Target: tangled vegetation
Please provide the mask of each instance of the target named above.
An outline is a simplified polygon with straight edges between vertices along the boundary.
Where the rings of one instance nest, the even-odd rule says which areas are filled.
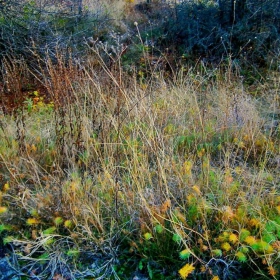
[[[107,26],[96,36],[89,31],[90,7],[78,5],[69,12],[53,13],[46,0],[49,13],[44,19],[49,31],[31,40],[31,46],[24,40],[37,32],[19,23],[20,18],[16,18],[12,28],[24,27],[30,34],[19,38],[8,36],[16,44],[1,44],[2,80],[0,98],[0,248],[22,279],[241,279],[278,279],[280,271],[279,253],[280,249],[280,112],[279,40],[278,11],[265,9],[270,1],[248,1],[243,13],[234,6],[235,16],[227,21],[230,11],[220,9],[215,1],[189,1],[175,5],[159,3],[122,3],[114,32]],[[39,17],[37,2],[23,1],[27,15],[24,24],[42,23]],[[260,48],[236,39],[253,32],[267,35]],[[223,11],[223,28],[218,21],[202,33],[194,33],[195,25],[210,24],[209,11],[214,15]],[[248,21],[253,2],[261,6],[253,14],[263,13],[259,28],[243,23]],[[98,15],[102,23],[113,14],[104,4]],[[0,1],[0,13],[6,8],[5,15],[23,6],[11,4],[10,9]],[[228,32],[232,38],[227,42],[218,40],[221,33]],[[11,19],[2,17],[0,21],[1,29]],[[263,31],[264,23],[270,22],[270,31]],[[190,14],[190,21],[184,21],[186,14]]]

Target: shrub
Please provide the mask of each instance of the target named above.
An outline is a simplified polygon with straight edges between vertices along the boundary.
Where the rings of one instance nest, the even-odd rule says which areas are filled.
[[[28,64],[38,71],[37,64],[39,59],[45,59],[47,55],[57,62],[56,54],[58,50],[63,50],[65,56],[70,53],[78,59],[78,55],[81,57],[86,51],[85,45],[87,42],[86,38],[101,36],[104,31],[108,26],[108,16],[102,6],[94,12],[91,12],[84,7],[80,5],[76,8],[76,6],[68,6],[46,2],[43,6],[35,1],[17,1],[9,0],[0,4],[0,25],[1,35],[0,57],[1,61],[7,56],[18,58],[24,58]]]

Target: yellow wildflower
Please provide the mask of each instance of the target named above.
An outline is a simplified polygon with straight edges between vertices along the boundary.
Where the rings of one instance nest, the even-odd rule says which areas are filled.
[[[229,235],[229,241],[233,244],[235,244],[237,242],[238,238],[238,236],[236,234],[232,233]]]
[[[188,276],[190,274],[195,270],[195,266],[194,268],[193,264],[188,264],[188,263],[182,267],[178,272],[180,276],[183,280],[185,280]]]
[[[257,242],[254,236],[247,236],[244,241],[249,245],[252,245],[256,243]]]
[[[225,242],[221,244],[221,248],[227,252],[231,250],[231,245],[227,242]]]

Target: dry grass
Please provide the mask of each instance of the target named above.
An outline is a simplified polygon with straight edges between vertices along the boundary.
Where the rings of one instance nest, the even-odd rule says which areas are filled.
[[[252,267],[263,277],[277,277],[280,231],[279,214],[280,210],[279,189],[279,125],[267,128],[267,120],[263,115],[265,103],[247,93],[238,77],[233,74],[231,79],[215,70],[210,77],[192,70],[180,73],[169,83],[159,75],[138,83],[137,74],[128,76],[118,67],[110,69],[104,66],[99,72],[88,64],[81,73],[78,67],[66,68],[62,60],[58,67],[48,63],[48,71],[44,83],[53,103],[31,99],[26,102],[26,107],[13,116],[0,115],[0,154],[1,186],[0,203],[1,235],[5,242],[10,242],[19,260],[25,264],[23,270],[25,274],[37,273],[39,279],[54,279],[59,275],[68,279],[84,279],[88,276],[106,279],[124,279],[135,272],[138,261],[142,262],[142,270],[162,274],[164,266],[169,265],[164,279],[175,279],[174,273],[186,263],[183,252],[180,260],[179,253],[189,249],[189,261],[206,280],[214,274],[223,279],[236,276],[244,263]],[[279,92],[279,77],[274,77],[275,85],[263,99],[274,100]],[[250,231],[249,235],[257,241],[251,242],[241,236],[244,230]],[[179,273],[184,280],[187,274],[187,267]],[[279,103],[269,110],[279,110]],[[225,265],[223,270],[219,261]]]

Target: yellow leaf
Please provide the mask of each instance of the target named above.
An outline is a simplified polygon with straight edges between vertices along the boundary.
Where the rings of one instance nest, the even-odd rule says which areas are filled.
[[[5,183],[7,184],[4,184],[3,188],[3,192],[6,192],[10,189],[9,184],[10,183]]]
[[[201,266],[200,270],[203,274],[204,273],[208,270],[207,269],[204,265],[202,266]]]
[[[143,90],[146,90],[148,86],[147,84],[143,83],[140,85]],[[132,0],[126,0],[132,3],[134,1]]]
[[[72,183],[71,181],[70,188],[73,193],[74,193],[78,190],[79,186],[79,183],[74,181]]]
[[[144,234],[144,236],[145,240],[149,240],[153,238],[151,234],[152,233],[148,233],[148,232]]]
[[[272,245],[273,249],[278,250],[276,251],[280,252],[280,241],[276,241],[272,243]]]
[[[185,161],[183,165],[184,171],[184,173],[188,175],[191,175],[192,166],[192,162],[190,161],[186,161],[186,163]]]
[[[37,150],[36,146],[33,144],[31,146],[31,151],[36,152]]]
[[[6,213],[8,210],[8,208],[6,207],[0,206],[0,214]]]
[[[191,194],[187,196],[187,199],[189,204],[193,204],[196,200],[195,196],[192,194]]]
[[[38,238],[37,234],[37,230],[32,230],[32,239],[35,240]]]
[[[233,181],[234,180],[232,176],[227,176],[226,175],[225,180],[227,184],[231,184]]]
[[[235,173],[239,175],[241,175],[243,171],[241,167],[239,166],[238,165],[235,169]]]
[[[223,232],[223,233],[219,235],[217,241],[220,242],[224,242],[228,240],[230,235],[228,232]]]
[[[213,276],[212,280],[220,280],[219,276]]]
[[[199,186],[195,185],[191,188],[194,190],[197,195],[201,195],[201,192]]]
[[[174,213],[177,219],[185,225],[187,224],[186,221],[185,215],[184,215],[181,213],[179,208],[178,207],[176,208]]]
[[[165,213],[171,206],[171,201],[172,200],[168,199],[161,205],[161,209],[160,207],[161,212]]]
[[[39,224],[39,220],[38,220],[35,218],[30,218],[28,219],[27,220],[27,224],[30,225],[34,225]]]
[[[261,226],[261,222],[255,218],[251,218],[253,219],[250,219],[249,224],[254,227],[256,227],[256,228]]]
[[[209,249],[208,246],[204,245],[201,247],[202,251],[207,251]]]
[[[204,148],[200,150],[197,152],[197,154],[199,158],[203,157],[203,156],[205,153],[205,149]]]
[[[185,280],[188,276],[190,274],[195,270],[195,266],[194,268],[193,264],[188,264],[188,263],[182,267],[178,272],[180,276],[183,280]]]
[[[64,222],[64,226],[67,228],[71,228],[73,225],[72,221],[71,220],[67,220]]]
[[[227,222],[231,220],[235,217],[235,215],[231,207],[229,206],[224,206],[222,210],[223,210],[223,216],[222,218],[224,222]]]

